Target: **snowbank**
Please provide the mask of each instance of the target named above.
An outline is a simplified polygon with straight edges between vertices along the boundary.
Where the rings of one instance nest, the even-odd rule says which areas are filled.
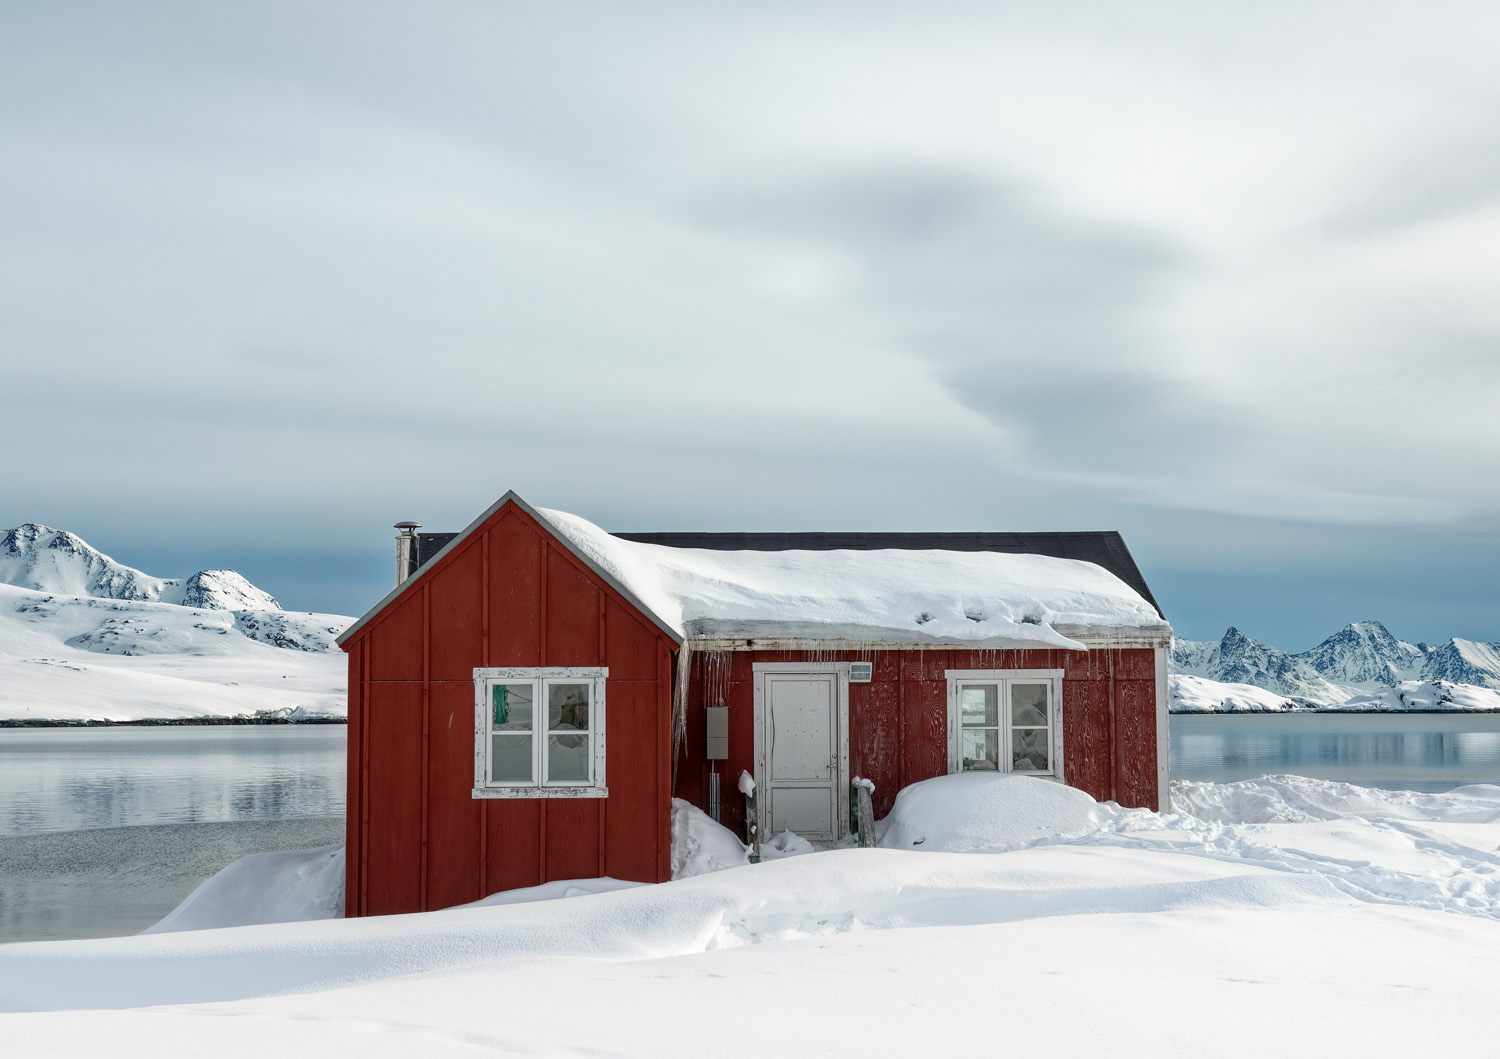
[[[342,843],[305,850],[253,854],[234,861],[197,887],[177,908],[142,934],[201,930],[211,928],[342,918],[344,909],[345,851]]]
[[[1092,831],[1113,814],[1084,792],[1050,780],[997,773],[962,773],[925,780],[900,790],[890,814],[881,823],[880,848],[962,853],[996,852],[1042,841],[1060,841]]]
[[[500,892],[477,901],[454,907],[461,908],[491,907],[575,898],[635,888],[648,884],[606,877],[587,879],[558,880],[531,887],[525,887]]]
[[[723,1034],[725,1003],[774,1013],[777,1044],[799,1054],[988,1054],[1007,1030],[992,1017],[956,1017],[955,997],[1025,997],[1023,1029],[1061,1054],[1149,1057],[1194,1053],[1248,1059],[1265,1055],[1490,1054],[1500,1023],[1491,993],[1500,971],[1500,828],[1500,787],[1467,787],[1446,795],[1381,792],[1289,776],[1240,785],[1179,784],[1174,801],[1209,816],[1307,821],[1244,823],[1081,803],[1048,781],[989,776],[965,794],[989,806],[954,837],[931,831],[920,847],[1022,844],[998,855],[845,848],[650,886],[623,887],[612,880],[561,882],[439,913],[286,923],[103,940],[0,946],[0,1029],[9,1055],[149,1057],[214,1051],[231,1039],[237,1054],[385,1056],[530,1054],[701,1055],[708,1040],[723,1055],[763,1054],[765,1033]],[[960,788],[940,783],[917,785],[888,832],[923,822]],[[701,851],[734,838],[693,811],[679,810],[673,826]],[[869,997],[855,1020],[843,1016],[851,997]],[[1276,1011],[1247,1029],[1245,1011]]]
[[[1166,637],[1171,630],[1140,595],[1096,564],[1037,555],[932,551],[723,551],[675,548],[624,541],[569,513],[545,510],[540,513],[580,551],[630,589],[652,611],[681,635],[692,637],[782,637],[905,642],[965,642],[978,646],[1082,648],[1055,627],[1146,630]]]
[[[1439,794],[1380,789],[1294,775],[1273,775],[1251,780],[1221,783],[1180,780],[1172,782],[1171,797],[1174,810],[1203,820],[1226,824],[1254,824],[1359,818],[1365,820],[1403,820],[1457,823],[1500,823],[1500,785],[1469,785]]]
[[[671,852],[672,879],[683,879],[749,864],[748,851],[732,831],[711,819],[708,815],[684,800],[673,798],[671,812],[672,854]]]

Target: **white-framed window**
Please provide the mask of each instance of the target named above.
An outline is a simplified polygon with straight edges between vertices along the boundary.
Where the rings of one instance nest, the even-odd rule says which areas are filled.
[[[951,670],[947,671],[949,731],[949,771],[995,771],[1063,778],[1063,746],[1061,716],[1062,670]]]
[[[474,668],[475,700],[475,770],[474,797],[606,797],[608,792],[605,780],[605,702],[606,667]]]

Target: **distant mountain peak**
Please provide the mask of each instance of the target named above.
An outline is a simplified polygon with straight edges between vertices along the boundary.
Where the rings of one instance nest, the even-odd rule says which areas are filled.
[[[0,539],[0,583],[41,592],[139,602],[163,602],[209,610],[280,610],[279,602],[232,570],[204,570],[184,579],[159,579],[114,561],[73,533],[37,523],[26,523],[4,532]]]
[[[1412,679],[1420,674],[1425,655],[1421,648],[1396,639],[1380,621],[1367,620],[1347,625],[1315,647],[1294,657],[1305,661],[1326,678],[1336,683],[1356,686],[1389,685],[1404,679]]]

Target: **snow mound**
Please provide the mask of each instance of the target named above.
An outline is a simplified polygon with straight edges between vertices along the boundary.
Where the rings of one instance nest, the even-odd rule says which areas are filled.
[[[705,813],[684,800],[673,798],[671,814],[672,845],[671,860],[673,879],[683,879],[749,864],[748,851],[733,832],[714,821]]]
[[[891,812],[882,823],[880,848],[957,853],[997,852],[1045,841],[1059,841],[1094,831],[1114,814],[1080,790],[1047,779],[992,773],[959,773],[918,782],[899,791]]]
[[[196,888],[177,908],[142,934],[164,933],[226,927],[343,918],[346,850],[342,843],[305,850],[255,854],[235,860]]]
[[[502,891],[476,901],[453,907],[458,908],[476,908],[523,904],[581,897],[641,887],[649,884],[606,877],[586,879],[557,880],[534,886]]]
[[[1485,784],[1469,785],[1441,794],[1388,790],[1293,775],[1274,775],[1243,781],[1218,783],[1178,780],[1172,783],[1171,798],[1174,811],[1207,821],[1223,824],[1299,823],[1354,818],[1366,820],[1402,820],[1447,823],[1500,823],[1500,786]]]
[[[779,859],[814,852],[812,843],[788,829],[768,841],[762,841],[760,852],[763,860]]]
[[[576,516],[554,510],[541,512],[558,533],[628,588],[656,615],[684,637],[781,637],[917,643],[964,642],[981,646],[1083,648],[1064,631],[1144,630],[1166,636],[1171,631],[1152,606],[1125,583],[1095,564],[1032,554],[903,550],[727,551],[677,548],[625,541]]]

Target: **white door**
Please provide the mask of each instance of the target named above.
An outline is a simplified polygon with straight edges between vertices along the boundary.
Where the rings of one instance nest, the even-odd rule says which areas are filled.
[[[764,714],[766,758],[767,838],[788,829],[808,839],[831,840],[838,838],[839,731],[838,674],[830,673],[766,673]]]

